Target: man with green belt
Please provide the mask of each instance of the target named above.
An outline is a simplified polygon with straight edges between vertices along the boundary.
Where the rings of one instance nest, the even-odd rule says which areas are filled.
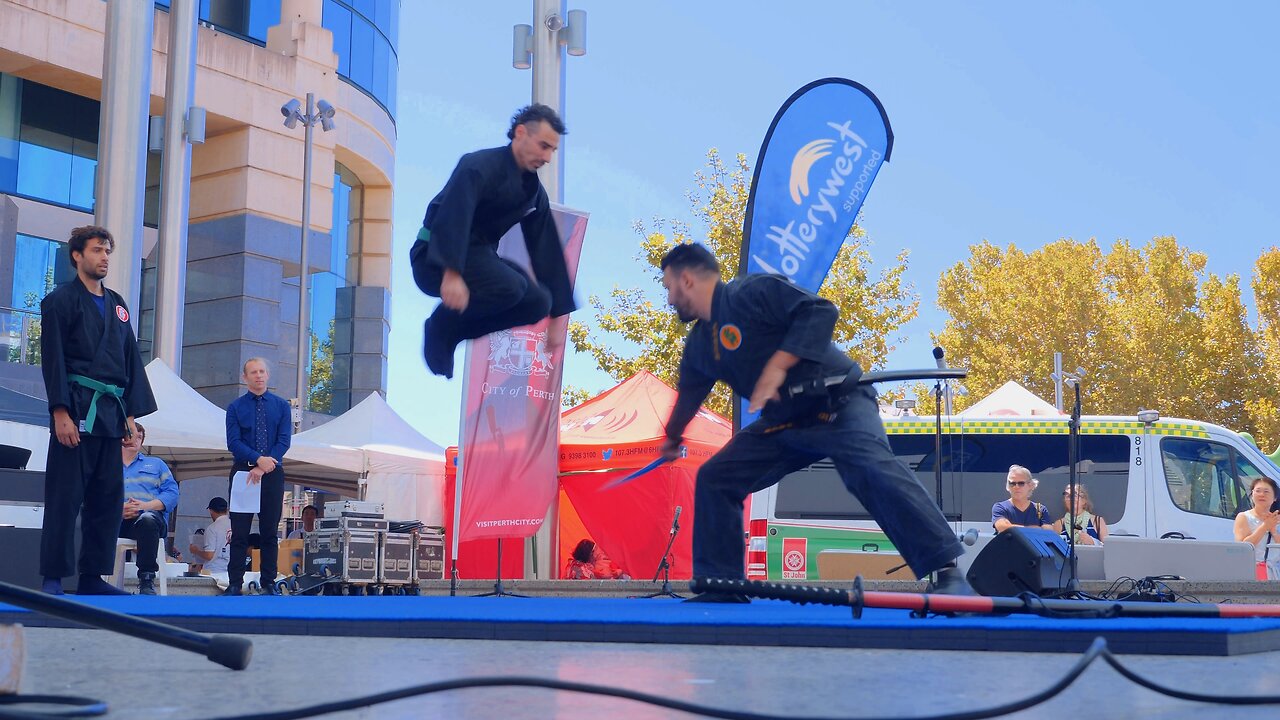
[[[40,563],[44,592],[63,595],[62,578],[79,572],[78,594],[123,594],[100,577],[112,573],[124,494],[121,439],[134,435],[133,420],[156,410],[156,404],[141,360],[128,309],[120,295],[102,285],[115,244],[109,231],[97,226],[74,228],[68,242],[69,258],[78,276],[56,287],[41,302],[41,339],[42,367],[51,418],[51,434],[45,472],[45,504]],[[82,540],[77,570],[73,532],[79,515]]]

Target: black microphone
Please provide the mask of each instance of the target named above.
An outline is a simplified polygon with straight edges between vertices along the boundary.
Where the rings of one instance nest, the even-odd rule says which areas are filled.
[[[958,539],[966,546],[972,546],[976,543],[978,536],[978,530],[974,528],[970,528],[963,533]]]
[[[682,506],[677,505],[674,514],[672,527],[670,533],[674,535],[676,531],[678,524],[678,520],[682,511]]]
[[[939,346],[935,346],[932,351],[933,356],[936,362],[937,368],[942,369],[947,369],[947,365],[944,359],[944,350]]]

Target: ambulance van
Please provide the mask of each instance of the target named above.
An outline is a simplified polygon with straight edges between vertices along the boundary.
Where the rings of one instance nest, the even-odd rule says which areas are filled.
[[[1243,435],[1213,424],[1179,419],[1161,419],[1149,410],[1139,417],[1087,416],[1081,422],[1077,481],[1086,487],[1096,514],[1106,519],[1112,537],[1180,538],[1231,543],[1236,513],[1249,507],[1249,485],[1260,475],[1280,482],[1280,468]],[[893,451],[936,501],[938,490],[936,467],[941,463],[942,511],[959,535],[971,529],[990,536],[992,504],[1008,498],[1005,482],[1010,464],[1027,466],[1040,483],[1031,499],[1046,505],[1052,519],[1063,516],[1062,495],[1068,481],[1068,418],[1012,417],[969,419],[956,416],[942,418],[941,453],[936,452],[935,417],[886,418],[884,424]],[[830,460],[825,460],[787,476],[775,486],[752,494],[747,539],[747,578],[761,580],[819,580],[819,554],[826,550],[897,553],[861,503],[845,490]],[[913,579],[909,570],[888,576]]]

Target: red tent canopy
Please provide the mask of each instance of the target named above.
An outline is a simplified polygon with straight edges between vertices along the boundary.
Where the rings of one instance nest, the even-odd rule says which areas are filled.
[[[587,533],[615,563],[634,578],[651,578],[659,565],[668,540],[675,507],[682,506],[681,531],[673,548],[672,578],[690,578],[692,573],[691,549],[695,469],[727,443],[733,433],[730,421],[702,409],[685,430],[685,456],[621,487],[601,492],[604,483],[638,469],[658,457],[665,435],[665,426],[678,394],[651,373],[643,371],[606,392],[561,414],[560,453],[561,485]],[[579,539],[561,528],[561,566]]]

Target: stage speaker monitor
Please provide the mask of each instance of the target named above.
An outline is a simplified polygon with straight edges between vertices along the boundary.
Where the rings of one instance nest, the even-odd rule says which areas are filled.
[[[1011,597],[1027,591],[1040,595],[1051,594],[1073,586],[1068,565],[1068,549],[1064,538],[1053,531],[1040,528],[1012,527],[996,535],[974,560],[966,576],[971,586],[981,595]]]
[[[31,449],[3,444],[0,444],[0,468],[9,469],[21,470],[25,468],[29,461],[32,453]]]

